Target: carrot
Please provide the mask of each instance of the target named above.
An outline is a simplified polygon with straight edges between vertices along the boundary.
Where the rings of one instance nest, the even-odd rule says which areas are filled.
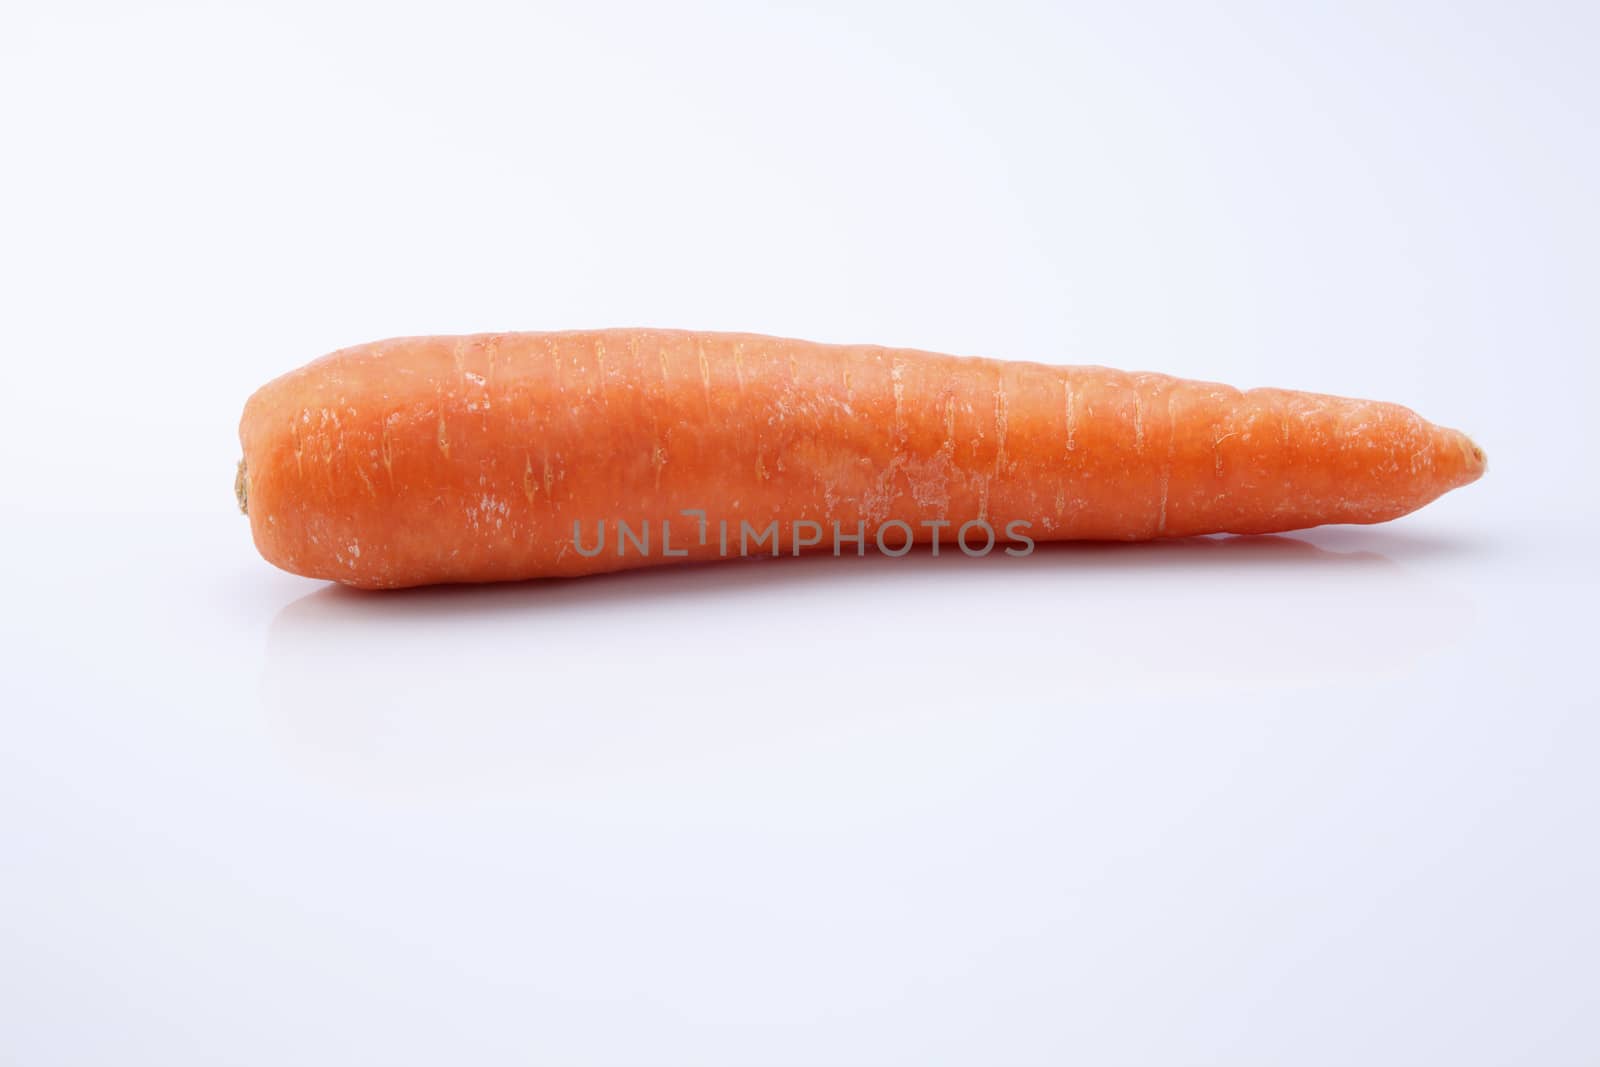
[[[1435,426],[1398,405],[1271,389],[1249,391],[1146,373],[957,357],[869,346],[834,346],[753,335],[625,329],[394,339],[340,350],[271,382],[249,398],[239,430],[244,454],[235,488],[262,556],[290,572],[370,588],[581,575],[642,565],[801,550],[898,554],[914,541],[945,551],[1027,553],[1036,541],[1079,539],[1145,540],[1221,532],[1268,533],[1331,523],[1375,523],[1401,516],[1481,476],[1485,454],[1461,432]]]

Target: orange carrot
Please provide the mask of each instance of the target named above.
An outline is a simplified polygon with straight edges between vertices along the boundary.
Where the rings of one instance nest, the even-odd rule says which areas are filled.
[[[898,553],[912,540],[952,551],[1025,553],[1037,541],[1080,539],[1138,540],[1221,532],[1266,533],[1333,523],[1373,523],[1395,518],[1481,476],[1484,453],[1460,432],[1438,427],[1397,405],[1270,389],[1248,391],[1154,374],[958,357],[870,346],[836,346],[752,335],[625,329],[395,339],[340,350],[271,382],[249,398],[239,430],[244,453],[235,487],[262,556],[290,572],[371,588],[580,575],[649,564],[807,550]]]

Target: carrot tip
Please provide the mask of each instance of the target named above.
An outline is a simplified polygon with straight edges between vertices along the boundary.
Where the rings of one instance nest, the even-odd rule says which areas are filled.
[[[245,459],[241,459],[237,466],[234,488],[236,500],[241,514],[248,514],[248,505],[249,482]]]

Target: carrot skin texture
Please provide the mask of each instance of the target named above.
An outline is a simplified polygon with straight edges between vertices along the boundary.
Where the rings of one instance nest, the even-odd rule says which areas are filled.
[[[779,525],[779,552],[791,552],[795,523],[816,523],[830,548],[835,522],[846,536],[899,519],[926,543],[940,519],[945,545],[965,521],[983,519],[998,532],[1020,519],[1033,540],[1148,540],[1211,533],[1270,533],[1333,523],[1375,523],[1401,516],[1482,475],[1485,456],[1463,433],[1430,424],[1399,405],[1274,389],[1249,390],[1146,373],[1010,362],[859,345],[835,346],[746,334],[625,329],[390,339],[340,350],[272,381],[249,398],[241,424],[244,493],[255,543],[265,559],[292,573],[368,588],[568,576],[722,556],[716,524]],[[617,522],[652,530],[651,552],[617,551]],[[589,551],[602,522],[608,537],[604,550],[587,556],[573,543],[577,523]],[[712,531],[703,544],[688,508],[704,510]],[[673,556],[661,553],[662,523],[671,523]]]

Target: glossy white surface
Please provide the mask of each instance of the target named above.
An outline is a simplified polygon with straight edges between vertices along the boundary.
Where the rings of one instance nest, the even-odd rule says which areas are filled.
[[[1600,738],[1593,682],[1597,225],[1592,11],[1547,5],[1503,12],[1220,13],[1019,9],[1004,18],[884,8],[826,17],[721,9],[451,9],[449,15],[339,5],[28,9],[0,45],[8,168],[0,175],[8,384],[0,744],[0,1063],[315,1064],[1593,1063],[1600,1054]],[[1473,433],[1492,458],[1486,479],[1388,527],[1152,546],[1044,546],[1030,559],[768,560],[494,588],[359,594],[277,573],[256,557],[229,495],[239,407],[264,379],[337,345],[400,333],[614,324],[715,327],[1134,368],[1394,399]]]

